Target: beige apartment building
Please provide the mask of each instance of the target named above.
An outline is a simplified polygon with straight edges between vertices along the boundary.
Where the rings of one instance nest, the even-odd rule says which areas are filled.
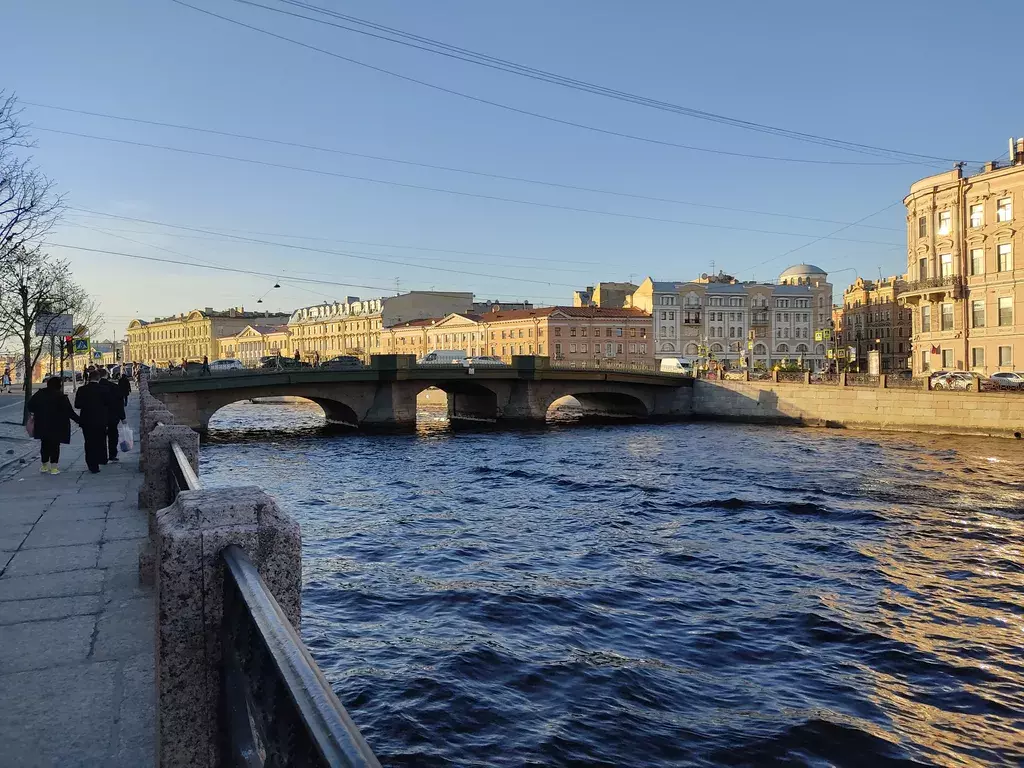
[[[219,341],[219,359],[233,358],[237,359],[247,366],[257,366],[263,357],[276,355],[289,356],[293,355],[290,333],[286,324],[274,325],[253,324],[247,326],[236,335],[221,337]]]
[[[220,340],[225,337],[234,336],[256,320],[284,322],[288,316],[284,314],[246,312],[243,307],[232,308],[224,311],[215,311],[209,307],[202,310],[196,310],[174,316],[147,321],[134,319],[127,328],[128,352],[132,361],[155,365],[162,367],[187,361],[201,361],[205,355],[211,360],[220,358]]]
[[[781,273],[777,283],[740,282],[728,274],[704,275],[694,281],[678,282],[656,281],[648,276],[631,297],[630,306],[651,313],[655,338],[655,358],[660,359],[678,357],[697,359],[704,347],[718,360],[727,364],[771,368],[774,363],[803,361],[807,367],[818,369],[827,366],[826,343],[815,341],[815,332],[831,327],[832,287],[824,270],[808,263],[791,266]]]
[[[908,283],[899,300],[913,312],[913,370],[916,375],[939,369],[970,370],[984,376],[1000,371],[1024,370],[1024,227],[1024,139],[1010,139],[1010,160],[1005,164],[990,162],[975,175],[965,175],[962,167],[915,182],[906,198],[908,237]]]
[[[443,318],[411,321],[386,329],[382,335],[384,354],[410,354],[420,357],[432,350],[462,350],[469,356],[488,355],[508,360],[515,355],[549,356],[554,360],[583,362],[606,361],[654,364],[651,315],[633,308],[559,307],[497,311],[484,314],[453,313]]]
[[[322,361],[340,355],[353,355],[369,364],[371,355],[384,353],[381,344],[381,334],[384,329],[404,322],[433,317],[442,317],[450,313],[472,310],[474,294],[466,292],[413,291],[398,296],[361,300],[357,297],[349,297],[344,301],[310,306],[296,310],[288,320],[292,346],[307,361],[318,355]]]
[[[836,324],[837,344],[843,348],[855,350],[850,365],[851,370],[867,371],[868,352],[878,351],[881,372],[907,371],[912,351],[911,344],[912,311],[898,301],[907,284],[902,276],[892,276],[875,281],[859,278],[844,291],[843,306],[838,314],[832,315],[839,320]]]
[[[578,307],[594,306],[605,308],[625,308],[630,306],[631,297],[638,287],[630,282],[602,282],[592,286],[587,286],[584,290],[574,291],[573,300],[573,306]]]

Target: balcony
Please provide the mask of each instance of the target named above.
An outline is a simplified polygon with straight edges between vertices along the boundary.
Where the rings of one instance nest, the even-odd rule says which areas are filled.
[[[900,301],[912,300],[912,303],[917,303],[922,297],[927,297],[931,300],[940,300],[947,297],[954,299],[962,298],[964,294],[964,280],[962,276],[956,275],[935,277],[907,283],[905,289],[898,294]]]

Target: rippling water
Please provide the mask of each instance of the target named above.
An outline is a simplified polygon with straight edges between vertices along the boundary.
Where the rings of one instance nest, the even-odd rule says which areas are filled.
[[[236,405],[221,412],[202,454],[202,475],[213,484],[261,484],[301,523],[304,540],[304,639],[385,766],[587,766],[864,765],[1024,765],[1024,445],[1021,441],[700,424],[554,427],[544,431],[451,434],[435,425],[408,436],[330,435],[317,407]],[[291,428],[248,435],[236,429],[284,425]]]

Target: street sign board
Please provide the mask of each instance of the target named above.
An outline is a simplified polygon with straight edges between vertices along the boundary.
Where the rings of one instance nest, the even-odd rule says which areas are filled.
[[[844,348],[837,348],[835,351],[837,359],[843,359],[847,357],[847,350]]]
[[[850,361],[856,361],[857,357],[857,351],[855,347],[847,347],[848,357]]]
[[[89,337],[84,338],[75,338],[72,342],[74,354],[87,354],[89,350]]]
[[[747,349],[749,350],[753,350],[754,344],[753,340],[748,340],[747,345]]]
[[[67,314],[41,314],[36,318],[35,331],[36,336],[66,336],[74,333],[73,315]]]
[[[817,330],[814,334],[814,338],[815,342],[819,342],[823,341],[822,331],[821,330]]]

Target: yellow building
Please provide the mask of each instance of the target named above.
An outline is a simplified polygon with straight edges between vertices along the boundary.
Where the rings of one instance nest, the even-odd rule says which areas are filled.
[[[1018,222],[1024,210],[1024,139],[1010,139],[1010,160],[1005,164],[989,162],[975,175],[966,175],[961,167],[914,182],[904,202],[907,209],[908,283],[899,300],[913,311],[913,370],[916,375],[939,369],[971,370],[986,376],[999,371],[1024,370],[1024,228]]]
[[[247,366],[257,366],[263,357],[277,355],[288,356],[292,355],[290,333],[286,324],[274,325],[250,324],[237,334],[219,338],[219,359],[235,358],[239,360]]]
[[[128,353],[133,361],[164,367],[186,361],[201,361],[205,355],[212,361],[221,357],[219,346],[221,338],[236,335],[256,320],[285,322],[287,315],[247,312],[241,306],[223,311],[215,311],[211,308],[148,321],[137,319],[130,323],[127,330],[128,342]]]
[[[893,276],[876,281],[859,278],[845,290],[843,307],[838,316],[839,323],[836,327],[838,346],[855,349],[850,369],[867,370],[868,352],[878,351],[881,372],[906,371],[911,353],[911,310],[899,304],[899,297],[906,285],[902,276]]]

